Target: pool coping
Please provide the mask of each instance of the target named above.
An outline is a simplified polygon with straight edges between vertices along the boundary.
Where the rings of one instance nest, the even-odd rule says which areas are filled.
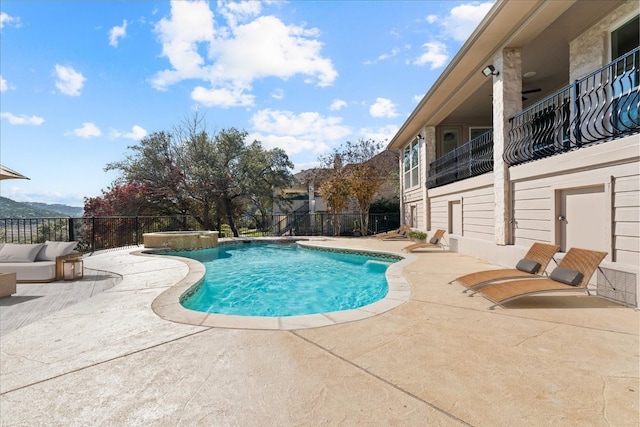
[[[385,297],[371,304],[355,309],[307,315],[272,317],[231,315],[199,312],[185,308],[180,303],[181,296],[203,280],[205,273],[205,266],[197,260],[169,255],[158,255],[155,250],[146,249],[133,252],[132,255],[169,258],[183,263],[190,269],[186,276],[154,299],[151,306],[155,314],[166,320],[178,323],[198,326],[237,329],[272,330],[290,330],[316,328],[356,321],[373,317],[398,307],[411,299],[411,286],[403,273],[403,268],[414,260],[416,256],[409,254],[402,254],[392,251],[356,250],[324,245],[314,245],[312,241],[305,240],[296,242],[302,246],[318,249],[349,253],[357,253],[398,257],[403,258],[388,267],[386,274],[389,290]]]

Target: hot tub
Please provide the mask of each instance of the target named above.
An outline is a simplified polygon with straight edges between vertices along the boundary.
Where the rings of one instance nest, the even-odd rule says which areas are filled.
[[[218,231],[171,231],[167,232],[144,233],[143,238],[144,248],[168,248],[175,250],[200,249],[216,247],[218,244]]]

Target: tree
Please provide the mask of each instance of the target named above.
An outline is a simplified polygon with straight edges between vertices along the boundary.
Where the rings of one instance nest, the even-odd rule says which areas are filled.
[[[378,162],[374,159],[380,152],[382,145],[372,140],[365,140],[361,139],[356,142],[349,142],[333,151],[330,155],[320,158],[320,163],[326,168],[320,172],[329,176],[325,178],[319,188],[319,192],[325,200],[333,213],[339,214],[344,210],[350,196],[354,199],[359,207],[361,230],[363,235],[367,235],[369,218],[369,208],[376,194],[380,189],[388,177],[388,172],[384,166],[384,162]],[[334,233],[337,226],[334,222]]]
[[[318,159],[325,168],[317,171],[316,178],[321,183],[318,189],[319,194],[322,196],[329,208],[330,212],[334,214],[333,227],[334,235],[339,235],[341,228],[341,214],[347,206],[350,194],[350,190],[349,183],[345,169],[343,166],[341,153],[336,148],[330,155]]]
[[[146,190],[149,203],[147,213],[155,215],[169,215],[179,213],[183,213],[188,210],[188,204],[184,197],[184,175],[177,162],[176,145],[172,134],[163,131],[153,133],[142,139],[138,145],[128,147],[133,153],[127,156],[125,160],[107,164],[104,171],[117,170],[122,171],[122,176],[115,181],[115,185],[134,184],[143,186]]]
[[[211,136],[205,129],[203,119],[196,115],[191,119],[174,128],[173,133],[159,132],[144,138],[139,145],[129,148],[134,152],[123,161],[107,165],[106,170],[119,170],[123,173],[120,182],[140,183],[145,185],[157,209],[165,209],[174,213],[191,213],[204,229],[211,229],[215,223],[219,230],[224,220],[229,225],[234,235],[239,236],[235,220],[245,212],[255,210],[253,204],[259,202],[259,209],[268,210],[267,198],[273,198],[273,186],[286,186],[292,179],[291,170],[293,165],[283,151],[278,149],[265,151],[258,140],[250,144],[246,143],[247,133],[233,128],[222,130]]]
[[[84,216],[127,216],[150,215],[154,214],[150,210],[151,204],[148,190],[146,184],[131,182],[121,184],[115,184],[108,188],[108,191],[102,190],[102,197],[85,198],[84,212]]]
[[[343,155],[350,163],[348,170],[347,177],[350,195],[356,200],[360,213],[360,222],[362,225],[362,235],[366,236],[368,234],[369,212],[370,206],[374,199],[376,194],[385,182],[388,177],[383,162],[375,160],[381,149],[381,144],[372,140],[361,140],[354,143],[347,142]]]

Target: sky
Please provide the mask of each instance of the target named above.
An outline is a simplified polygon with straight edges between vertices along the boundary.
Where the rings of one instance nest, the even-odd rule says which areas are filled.
[[[85,198],[99,196],[120,176],[117,171],[104,172],[106,164],[124,160],[132,147],[152,132],[169,131],[197,115],[203,117],[210,134],[232,127],[249,133],[248,142],[259,140],[265,149],[282,148],[295,166],[294,172],[317,166],[319,157],[350,140],[371,139],[387,144],[493,4],[483,1],[364,1],[183,1],[0,1],[0,163],[27,176],[30,180],[0,180],[0,195],[15,200],[83,206]]]

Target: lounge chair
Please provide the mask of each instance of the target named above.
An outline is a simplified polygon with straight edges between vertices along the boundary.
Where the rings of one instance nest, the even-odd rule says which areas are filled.
[[[591,278],[601,262],[607,254],[606,252],[594,251],[583,249],[571,248],[559,264],[557,268],[552,271],[549,278],[516,280],[491,284],[482,288],[477,291],[495,304],[488,309],[492,309],[496,306],[520,297],[541,293],[560,291],[584,291],[590,295],[587,287]]]
[[[378,239],[382,240],[402,238],[407,238],[407,234],[410,230],[410,226],[405,224],[401,224],[399,228],[396,232],[392,232],[380,234],[376,236]]]
[[[560,248],[560,246],[535,242],[531,247],[522,260],[519,261],[515,268],[511,269],[501,269],[482,271],[476,272],[461,276],[448,283],[457,282],[466,288],[463,292],[499,280],[534,278],[543,278],[549,263]]]
[[[421,248],[440,247],[442,246],[440,242],[445,234],[445,229],[437,229],[434,235],[429,241],[416,243],[407,246],[402,249],[403,251],[410,252]]]

